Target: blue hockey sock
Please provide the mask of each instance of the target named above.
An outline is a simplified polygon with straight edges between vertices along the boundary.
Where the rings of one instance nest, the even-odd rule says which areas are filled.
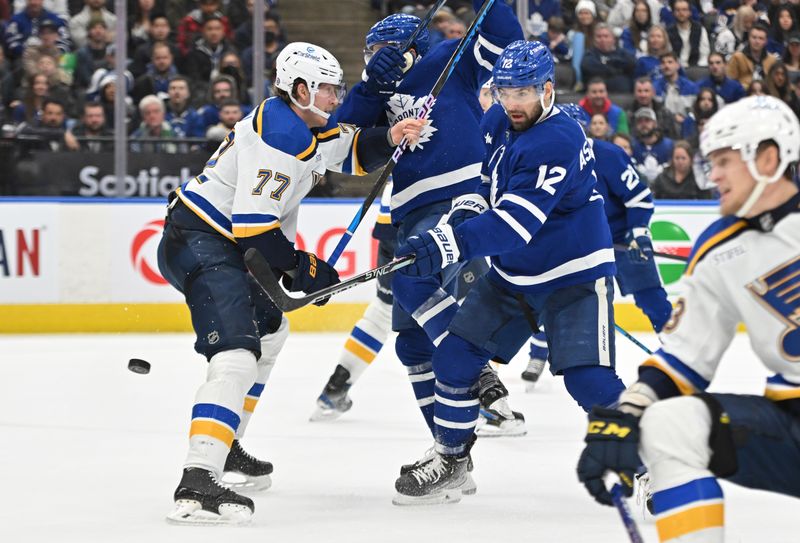
[[[564,382],[569,393],[585,412],[589,412],[594,405],[609,407],[615,405],[621,393],[625,390],[625,386],[612,367],[605,366],[579,366],[566,368],[563,372]]]
[[[429,428],[434,432],[434,390],[435,378],[432,361],[433,345],[421,328],[403,330],[399,332],[395,344],[396,353],[408,372],[414,394],[423,416]]]
[[[660,332],[671,316],[672,306],[667,297],[666,291],[661,287],[658,287],[641,290],[634,293],[635,304],[643,311],[650,321],[655,331]]]
[[[534,359],[547,361],[549,354],[549,349],[547,343],[546,337],[544,332],[540,332],[532,335],[530,342],[530,351],[529,355],[531,359]]]
[[[443,340],[446,335],[448,326],[458,310],[459,306],[455,298],[441,288],[437,290],[423,303],[413,312],[412,316],[419,326],[423,328],[425,332],[436,347]]]

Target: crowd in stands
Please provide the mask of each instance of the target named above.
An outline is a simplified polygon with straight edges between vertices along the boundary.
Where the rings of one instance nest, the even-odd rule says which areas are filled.
[[[799,116],[800,52],[800,0],[632,0],[497,0],[527,2],[529,19],[523,23],[528,35],[548,45],[556,61],[560,101],[578,101],[592,117],[591,136],[615,142],[627,150],[659,198],[709,198],[703,162],[697,151],[700,131],[713,113],[746,95],[767,94],[783,99]],[[128,3],[126,87],[126,129],[131,138],[143,139],[133,150],[173,153],[189,148],[175,139],[198,138],[219,142],[234,123],[253,107],[252,0],[135,0]],[[109,143],[82,140],[87,136],[110,136],[113,130],[115,83],[113,42],[117,27],[112,0],[0,0],[0,120],[5,135],[35,136],[46,140],[51,149],[105,150]],[[275,59],[287,41],[275,0],[264,0],[265,95],[269,96]],[[450,0],[430,25],[433,41],[462,37],[473,14],[471,0]],[[372,0],[375,9],[423,14],[434,0]]]

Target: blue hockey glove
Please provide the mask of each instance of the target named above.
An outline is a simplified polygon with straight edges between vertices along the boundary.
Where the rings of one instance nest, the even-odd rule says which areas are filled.
[[[364,76],[365,74],[364,82],[366,89],[374,94],[386,94],[390,95],[394,93],[396,88],[396,82],[402,79],[404,73],[403,69],[406,64],[406,59],[396,46],[386,46],[376,51],[365,68]]]
[[[628,246],[627,254],[629,259],[634,262],[643,262],[652,259],[654,251],[650,232],[648,228],[644,227],[639,227],[631,229],[626,235],[625,242]]]
[[[338,272],[326,262],[315,255],[304,251],[296,251],[297,262],[297,266],[294,270],[295,274],[293,278],[286,275],[283,276],[283,285],[291,292],[296,292],[301,291],[308,294],[320,290],[329,286],[340,282]],[[329,301],[326,299],[315,304],[321,306]]]
[[[416,254],[416,259],[412,264],[400,269],[399,273],[415,276],[427,276],[440,272],[445,266],[459,261],[460,253],[457,236],[450,225],[442,224],[417,236],[413,236],[407,239],[405,244],[398,248],[395,255],[397,258],[410,254]]]
[[[451,210],[443,217],[439,224],[448,224],[454,229],[465,221],[475,217],[487,210],[489,206],[485,199],[479,194],[474,193],[459,196],[454,199]]]
[[[604,476],[607,471],[617,472],[621,480],[621,486],[626,496],[632,496],[634,476],[641,464],[638,453],[640,434],[638,417],[621,411],[595,406],[589,416],[589,424],[585,439],[586,445],[580,457],[577,468],[578,477],[597,502],[606,505],[613,505],[612,499],[604,480]]]

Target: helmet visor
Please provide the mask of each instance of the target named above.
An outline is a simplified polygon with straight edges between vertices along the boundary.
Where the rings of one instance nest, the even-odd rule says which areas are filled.
[[[398,42],[381,42],[372,45],[372,46],[363,48],[364,61],[365,65],[367,65],[376,52],[382,48],[391,45],[397,46],[400,45]]]
[[[323,83],[319,85],[317,91],[317,95],[323,98],[328,98],[335,97],[340,103],[344,98],[347,92],[346,88],[346,84],[343,83],[339,85],[336,85],[328,83]]]
[[[492,94],[495,100],[501,104],[505,109],[512,105],[528,106],[540,103],[540,98],[543,94],[543,90],[535,86],[511,87],[502,87],[492,86]]]

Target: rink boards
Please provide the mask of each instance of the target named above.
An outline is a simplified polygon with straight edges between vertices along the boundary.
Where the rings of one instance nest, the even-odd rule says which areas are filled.
[[[190,322],[181,295],[165,282],[157,271],[156,250],[163,227],[165,207],[161,199],[23,198],[0,198],[0,333],[190,331]],[[704,228],[719,216],[715,203],[663,201],[657,204],[652,226],[656,250],[685,255]],[[300,213],[296,246],[325,257],[330,254],[360,205],[361,200],[333,200],[312,199],[305,201]],[[341,294],[324,308],[305,308],[289,315],[293,330],[314,331],[348,330],[374,294],[374,285],[366,284]],[[378,205],[371,209],[336,266],[343,279],[374,267],[378,245],[370,236]],[[615,307],[618,324],[629,330],[648,330],[649,324],[630,299],[618,298]],[[671,299],[679,296],[682,264],[658,259],[660,272]]]

